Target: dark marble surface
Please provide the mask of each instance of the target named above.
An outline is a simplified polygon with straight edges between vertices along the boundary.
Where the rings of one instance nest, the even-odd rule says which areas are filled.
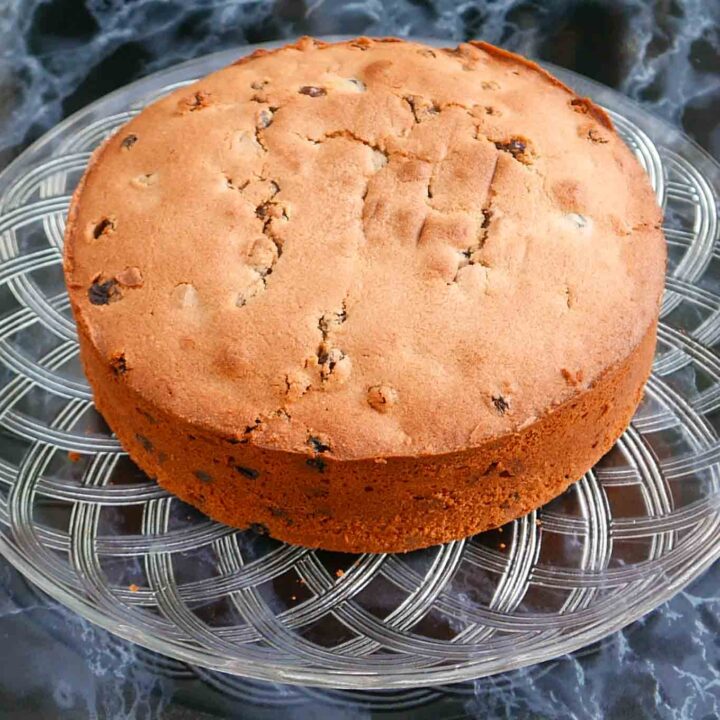
[[[566,657],[522,670],[451,686],[392,692],[331,691],[261,683],[193,667],[157,655],[119,639],[84,620],[41,594],[5,563],[0,566],[0,719],[13,720],[103,718],[184,720],[192,718],[305,719],[359,720],[415,718],[419,720],[504,718],[562,720],[695,718],[709,720],[720,717],[720,565],[716,564],[684,592],[648,616],[603,641]]]
[[[124,0],[0,0],[0,168],[56,122],[94,99],[147,73],[215,50],[302,34],[387,34],[446,38],[450,42],[477,37],[575,70],[624,91],[650,110],[682,128],[716,157],[720,157],[720,2],[716,0],[598,1],[446,0],[361,0],[355,3],[338,0]],[[387,693],[331,692],[245,681],[170,661],[113,637],[41,595],[0,559],[0,718],[344,718],[399,717],[436,718],[720,718],[720,567],[716,565],[686,591],[627,630],[570,657],[504,675],[450,687]]]

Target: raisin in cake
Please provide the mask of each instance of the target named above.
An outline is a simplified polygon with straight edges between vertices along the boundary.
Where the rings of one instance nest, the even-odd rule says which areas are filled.
[[[479,42],[441,50],[405,41],[362,39],[333,45],[307,39],[275,51],[260,51],[150,105],[96,151],[72,202],[66,232],[65,271],[85,366],[98,408],[135,462],[164,487],[219,521],[261,531],[288,542],[346,551],[404,551],[467,536],[516,518],[563,492],[609,449],[630,421],[650,372],[665,265],[661,215],[646,177],[602,110],[523,58]]]

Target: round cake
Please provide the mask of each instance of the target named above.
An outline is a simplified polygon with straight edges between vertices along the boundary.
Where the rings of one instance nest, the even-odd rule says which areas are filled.
[[[137,465],[169,491],[219,521],[301,545],[351,552],[406,551],[468,536],[519,517],[563,492],[605,453],[629,424],[651,368],[666,259],[660,211],[645,175],[603,111],[534,64],[483,42],[444,50],[387,38],[327,44],[307,38],[279,50],[259,52],[151,104],[97,150],[73,198],[66,230],[65,271],[84,364],[97,407]]]

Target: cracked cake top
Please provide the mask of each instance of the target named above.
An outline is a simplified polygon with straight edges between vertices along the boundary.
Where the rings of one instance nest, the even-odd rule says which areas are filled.
[[[632,351],[657,316],[666,261],[660,213],[644,173],[602,112],[529,62],[482,43],[441,50],[403,41],[362,39],[335,45],[307,39],[273,52],[260,51],[151,105],[98,149],[72,203],[66,238],[66,276],[80,328],[123,383],[160,409],[228,436],[273,448],[302,451],[319,441],[329,454],[344,458],[440,453],[475,446],[493,436],[523,427],[582,389]]]

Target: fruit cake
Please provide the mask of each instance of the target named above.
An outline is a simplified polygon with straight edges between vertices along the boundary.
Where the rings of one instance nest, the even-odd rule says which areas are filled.
[[[500,525],[544,504],[580,478],[617,441],[636,409],[651,367],[666,260],[661,214],[646,176],[601,109],[528,60],[478,41],[445,50],[393,39],[360,39],[330,44],[308,38],[274,51],[261,50],[149,105],[96,150],[71,203],[66,232],[64,267],[84,364],[97,407],[134,461],[164,488],[217,520],[302,545],[351,552],[405,551],[457,539]]]

